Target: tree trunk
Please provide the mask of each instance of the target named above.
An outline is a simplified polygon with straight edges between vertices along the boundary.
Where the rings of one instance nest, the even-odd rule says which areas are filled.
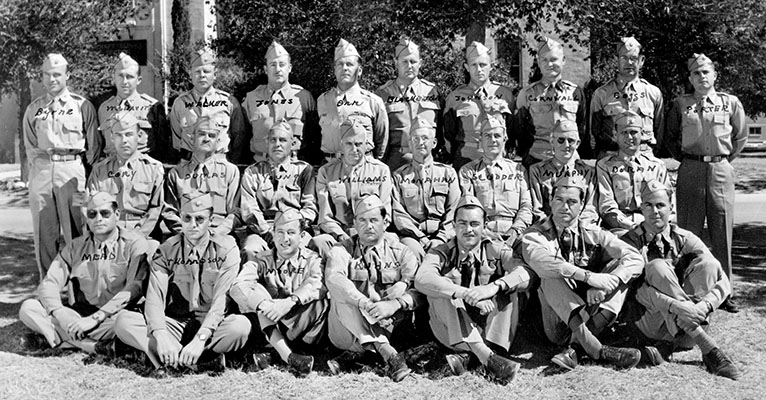
[[[24,116],[26,109],[31,102],[31,92],[29,79],[23,75],[19,79],[18,88],[19,118],[18,117],[19,125],[18,133],[19,137],[19,160],[21,172],[21,180],[28,183],[29,167],[26,153],[23,128],[24,124]]]

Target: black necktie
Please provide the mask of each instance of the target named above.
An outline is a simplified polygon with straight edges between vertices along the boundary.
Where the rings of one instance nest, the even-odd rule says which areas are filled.
[[[471,279],[473,274],[474,260],[473,255],[469,253],[464,260],[460,263],[461,273],[461,286],[466,287],[466,288],[470,287]]]
[[[648,245],[647,253],[647,257],[649,261],[653,260],[657,258],[665,259],[664,244],[661,235],[656,235],[654,239]]]
[[[570,254],[572,247],[573,243],[573,239],[572,234],[569,228],[565,228],[561,234],[560,238],[561,252],[563,258],[568,262],[570,259]]]

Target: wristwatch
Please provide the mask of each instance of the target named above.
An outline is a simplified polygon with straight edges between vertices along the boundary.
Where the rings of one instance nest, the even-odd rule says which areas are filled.
[[[199,332],[197,335],[197,339],[204,342],[210,337],[210,334],[206,331],[204,332]]]
[[[106,316],[104,312],[102,311],[97,311],[91,315],[91,318],[99,322],[103,322],[106,318]]]

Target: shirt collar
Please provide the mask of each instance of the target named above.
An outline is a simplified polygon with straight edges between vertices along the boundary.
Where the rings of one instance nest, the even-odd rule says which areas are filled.
[[[615,78],[615,82],[617,83],[617,87],[621,90],[630,89],[635,90],[635,85],[639,82],[640,78],[641,77],[637,76],[633,79],[631,80],[627,80],[622,78],[618,76],[618,77]]]
[[[290,157],[286,157],[284,161],[280,163],[276,163],[270,158],[268,158],[268,162],[271,167],[283,172],[287,172],[288,170],[288,166],[291,162]]]
[[[140,94],[136,91],[132,92],[127,98],[124,99],[118,95],[116,96],[117,98],[118,104],[120,104],[124,101],[127,100],[130,105],[133,107],[140,98]]]
[[[184,245],[188,250],[186,256],[191,253],[191,250],[197,250],[199,256],[202,257],[205,253],[209,245],[210,241],[210,234],[204,236],[196,246],[184,238]]]
[[[204,98],[211,94],[212,94],[215,89],[214,86],[211,85],[205,93],[201,94],[195,89],[191,89],[192,96],[196,99]]]
[[[491,84],[491,82],[488,78],[482,86],[475,85],[473,82],[469,82],[468,87],[475,93],[481,91],[479,90],[483,90],[485,94],[489,95],[489,88]]]
[[[54,97],[49,94],[47,94],[48,100],[49,100],[49,104],[55,101],[59,101],[63,104],[65,104],[72,99],[71,94],[67,87],[65,87],[59,94]]]
[[[335,88],[336,96],[339,96],[345,94],[355,94],[360,92],[361,88],[357,80],[348,90],[344,91],[337,86]]]
[[[422,163],[418,161],[413,157],[412,162],[413,166],[419,168],[422,166],[427,168],[432,166],[434,161],[432,157],[427,157]]]
[[[288,81],[285,81],[281,86],[276,89],[272,89],[270,85],[267,82],[266,86],[267,92],[270,96],[277,92],[281,92],[286,90],[290,85]]]
[[[112,234],[103,241],[99,241],[99,240],[95,238],[95,235],[93,235],[93,241],[96,247],[96,248],[100,248],[102,244],[106,244],[107,247],[111,248],[115,245],[117,240],[119,237],[119,227],[117,227],[113,230]]]
[[[579,236],[579,222],[578,218],[575,218],[573,223],[569,227],[565,227],[561,225],[558,224],[551,219],[551,220],[556,228],[557,236],[560,236],[563,231],[568,228],[572,233],[574,238],[575,237]]]
[[[700,94],[694,93],[694,98],[698,101],[702,100],[704,96],[706,102],[712,104],[717,105],[721,105],[722,103],[720,96],[718,96],[716,91],[713,89],[708,93],[704,94]]]
[[[651,243],[658,234],[665,241],[669,243],[671,242],[670,237],[671,239],[671,225],[669,222],[662,231],[656,234],[652,232],[646,228],[646,224],[645,222],[640,225],[641,227],[644,238],[647,243]]]
[[[461,249],[459,245],[456,248],[458,255],[458,263],[463,262],[469,255],[473,255],[475,261],[481,260],[482,247],[483,241],[480,241],[474,248],[470,249]]]
[[[398,77],[397,77],[395,81],[396,86],[400,89],[403,94],[407,88],[410,87],[414,88],[418,86],[419,84],[419,79],[418,77],[414,78],[412,82],[409,84],[405,83],[403,80]]]

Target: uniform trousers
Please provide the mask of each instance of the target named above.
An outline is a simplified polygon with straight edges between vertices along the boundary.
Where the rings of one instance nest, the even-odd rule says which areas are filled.
[[[735,188],[735,178],[733,166],[725,159],[718,162],[706,162],[684,159],[679,167],[676,192],[678,221],[679,226],[690,231],[699,237],[703,237],[702,232],[706,220],[713,255],[718,259],[726,274],[731,280],[732,268],[731,248],[732,242]]]
[[[333,345],[340,349],[360,353],[366,351],[364,345],[377,343],[382,344],[389,344],[389,337],[394,330],[405,321],[412,318],[412,312],[399,310],[389,318],[380,321],[376,323],[370,323],[362,314],[357,305],[331,300],[331,304],[328,319],[328,336]]]
[[[146,322],[143,314],[136,312],[124,310],[117,314],[114,329],[116,335],[122,342],[145,353],[153,360],[157,360],[156,339],[148,331]],[[247,342],[251,327],[251,323],[246,317],[236,314],[226,316],[210,337],[205,345],[205,352],[211,352],[221,354],[238,350],[244,347]],[[184,329],[193,321],[187,320],[180,320],[165,316],[166,329],[175,339],[181,341],[184,336]]]
[[[270,319],[261,313],[256,313],[261,331],[268,337],[269,333],[267,329],[276,325],[288,341],[300,340],[307,344],[317,343],[323,336],[326,331],[326,326],[329,307],[329,300],[323,298],[304,304],[295,306],[283,317],[277,322]],[[261,298],[271,299],[272,297],[264,287],[260,285],[256,285],[255,290]]]
[[[36,299],[27,299],[22,304],[19,311],[19,318],[22,323],[34,331],[43,335],[51,347],[55,347],[64,342],[74,344],[81,343],[68,335],[67,328],[71,324],[90,314],[83,309],[78,311],[72,308],[65,307],[54,317],[47,312],[41,302]],[[87,333],[86,340],[98,341],[112,339],[115,334],[114,330],[115,318],[112,316],[107,318],[91,331]],[[91,307],[93,312],[99,310],[95,307]]]
[[[33,158],[30,172],[29,193],[29,201],[32,218],[36,259],[41,279],[45,276],[50,265],[57,255],[59,242],[62,233],[65,243],[70,243],[72,239],[81,235],[84,222],[80,205],[75,205],[74,198],[77,193],[84,193],[86,180],[84,167],[82,161],[79,157],[71,161],[53,161],[46,155]]]
[[[679,277],[674,267],[667,260],[656,259],[646,264],[645,269],[645,282],[637,289],[636,300],[647,309],[636,325],[646,337],[658,340],[673,341],[679,346],[688,348],[694,345],[692,338],[685,334],[677,324],[677,317],[669,311],[670,300],[698,302],[713,290],[718,280],[718,263],[709,256],[699,256],[683,271],[683,276]]]

